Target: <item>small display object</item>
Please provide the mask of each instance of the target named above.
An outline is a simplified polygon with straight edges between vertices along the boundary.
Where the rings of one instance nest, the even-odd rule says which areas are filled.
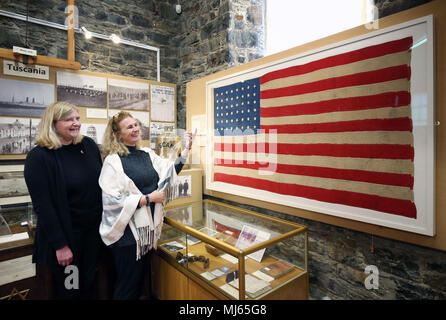
[[[276,279],[292,271],[293,270],[293,266],[286,262],[281,260],[279,260],[259,270],[262,272]]]
[[[259,214],[255,212],[210,200],[205,200],[171,208],[166,210],[165,222],[159,244],[158,256],[174,266],[177,270],[197,279],[207,289],[214,292],[218,289],[218,297],[225,299],[308,299],[308,272],[307,227],[302,225]],[[189,221],[187,225],[183,224],[184,218],[181,213],[189,212]],[[200,241],[189,241],[190,235]]]
[[[165,249],[169,251],[170,252],[175,252],[177,251],[185,248],[185,245],[176,241],[172,241],[172,242],[162,244],[161,246]]]

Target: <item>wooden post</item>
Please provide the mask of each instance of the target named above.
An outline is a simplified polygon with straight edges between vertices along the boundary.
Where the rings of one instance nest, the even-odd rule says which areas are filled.
[[[67,35],[68,40],[67,51],[67,60],[71,61],[75,61],[75,15],[75,0],[67,0],[68,10],[67,16],[68,26]]]

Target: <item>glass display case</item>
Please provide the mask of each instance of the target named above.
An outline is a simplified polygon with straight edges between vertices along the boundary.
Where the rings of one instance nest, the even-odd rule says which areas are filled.
[[[210,200],[204,200],[186,205],[167,209],[162,235],[158,245],[158,254],[178,269],[195,278],[197,283],[204,283],[206,287],[211,288],[225,298],[230,299],[308,299],[308,248],[307,227],[302,225],[271,217],[237,207]]]
[[[29,244],[33,243],[34,234],[36,223],[36,216],[31,203],[17,203],[19,204],[0,205],[0,249],[4,249],[18,245]]]

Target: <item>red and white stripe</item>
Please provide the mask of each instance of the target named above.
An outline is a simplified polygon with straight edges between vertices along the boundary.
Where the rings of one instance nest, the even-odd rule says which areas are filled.
[[[325,58],[305,64],[271,72],[261,77],[260,110],[262,134],[239,137],[228,136],[214,137],[214,180],[292,196],[369,209],[381,212],[416,218],[416,210],[413,193],[414,173],[414,155],[410,99],[410,65],[412,38],[409,37]]]

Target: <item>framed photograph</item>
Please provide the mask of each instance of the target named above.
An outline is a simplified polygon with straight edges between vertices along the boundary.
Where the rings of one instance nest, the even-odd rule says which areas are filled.
[[[177,176],[177,179],[174,184],[169,187],[170,191],[169,191],[173,199],[185,197],[190,197],[192,194],[192,176],[190,175],[186,175],[184,176]]]
[[[40,119],[36,119],[28,118],[29,119],[20,118],[0,117],[0,155],[25,154],[31,150],[34,145],[34,141],[37,134]]]
[[[57,72],[57,101],[63,101],[71,103],[77,106],[89,107],[106,108],[107,106],[107,80],[103,77],[99,77],[76,73],[64,72]]]
[[[206,83],[207,126],[209,141],[207,149],[206,184],[208,189],[406,231],[431,236],[435,235],[434,81],[434,55],[433,16],[426,16],[263,65]]]
[[[54,85],[45,83],[26,81],[13,80],[0,78],[0,116],[36,117],[41,117],[42,114],[46,107],[54,102]]]
[[[151,100],[151,121],[168,121],[175,122],[175,88],[170,86],[154,85],[153,84],[150,86]]]
[[[149,85],[148,83],[132,81],[114,79],[108,78],[109,102],[109,108],[116,109],[134,110],[145,111],[149,111]]]

